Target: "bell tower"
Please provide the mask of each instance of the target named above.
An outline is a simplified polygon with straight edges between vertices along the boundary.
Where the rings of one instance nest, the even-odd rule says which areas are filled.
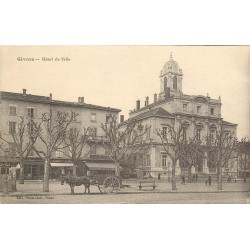
[[[178,64],[177,62],[173,60],[172,51],[170,55],[170,60],[166,62],[162,69],[160,73],[160,83],[161,81],[159,99],[162,100],[167,99],[171,96],[179,96],[182,92],[182,82],[183,74],[182,69],[180,69]]]

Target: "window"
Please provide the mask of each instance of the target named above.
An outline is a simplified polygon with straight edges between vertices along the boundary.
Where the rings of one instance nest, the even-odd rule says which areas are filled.
[[[34,132],[34,125],[30,122],[27,124],[28,134],[32,135]]]
[[[201,106],[197,106],[197,113],[201,113]]]
[[[215,132],[216,131],[212,130],[210,132],[210,142],[213,143],[215,139]]]
[[[32,108],[27,108],[27,116],[30,118],[34,118],[34,110],[36,109]]]
[[[150,128],[147,128],[146,134],[146,138],[149,139],[150,139]]]
[[[187,106],[187,104],[183,104],[183,110],[186,111],[187,109],[188,104]]]
[[[167,90],[167,77],[165,77],[164,80],[164,90]]]
[[[91,122],[96,122],[96,113],[91,113]]]
[[[167,138],[168,127],[167,129],[167,127],[163,127],[162,133],[163,137],[163,138]]]
[[[214,108],[211,108],[211,115],[214,115]]]
[[[97,128],[95,127],[91,127],[90,130],[90,136],[97,136]]]
[[[164,154],[162,156],[162,167],[165,168],[167,167],[167,156],[168,155]]]
[[[7,172],[6,173],[6,168],[4,167],[0,167],[1,171],[0,173],[1,175],[8,174],[9,174],[9,168],[7,168]]]
[[[56,152],[56,157],[58,158],[62,158],[63,156],[63,152],[58,150]]]
[[[17,156],[17,152],[16,149],[18,148],[15,147],[15,143],[9,143],[9,156],[12,157],[16,157]]]
[[[91,145],[90,148],[90,155],[96,155],[96,145]]]
[[[138,140],[141,141],[143,140],[143,127],[142,124],[139,128],[139,133]]]
[[[108,147],[106,145],[105,150],[105,155],[110,155],[110,151]]]
[[[136,155],[134,155],[133,158],[133,164],[136,165]]]
[[[186,140],[187,136],[187,128],[185,127],[183,127],[183,140]]]
[[[229,143],[230,137],[230,132],[229,131],[225,131],[225,142],[228,143]]]
[[[151,165],[150,160],[150,155],[147,155],[146,158],[146,166],[150,166]]]
[[[108,115],[106,115],[106,123],[109,123],[110,121],[110,116]]]
[[[9,133],[11,134],[16,133],[16,122],[9,122]]]
[[[16,106],[10,105],[9,108],[9,114],[12,115],[16,115]]]
[[[139,166],[143,166],[143,155],[139,155]]]
[[[178,77],[174,76],[173,81],[173,89],[177,90],[177,78]]]
[[[199,142],[200,140],[201,136],[200,138],[201,133],[201,129],[199,128],[197,129],[196,130],[196,138]]]

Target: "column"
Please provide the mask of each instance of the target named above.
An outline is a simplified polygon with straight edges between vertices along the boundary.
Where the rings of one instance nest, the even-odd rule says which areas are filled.
[[[156,166],[156,161],[155,163],[156,159],[156,150],[155,146],[152,146],[151,149],[150,158],[151,174],[154,178],[155,176],[155,171],[154,173]]]
[[[175,172],[175,173],[177,176],[181,174],[181,169],[179,164],[179,160],[178,160],[176,165]]]
[[[195,138],[195,120],[192,116],[190,127],[190,131],[189,136],[191,138]]]
[[[205,154],[203,165],[203,172],[208,174],[209,173],[209,169],[207,163],[207,157],[208,155],[206,151]]]

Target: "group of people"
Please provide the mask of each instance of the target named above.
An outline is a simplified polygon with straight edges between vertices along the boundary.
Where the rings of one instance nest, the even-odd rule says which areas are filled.
[[[198,180],[198,174],[196,173],[195,175],[194,173],[190,180],[190,182],[196,182],[197,184]],[[180,179],[182,179],[181,184],[184,184],[185,186],[186,178],[185,174],[181,176],[183,177]]]
[[[212,177],[209,175],[205,182],[205,184],[211,186],[212,181]],[[191,182],[196,182],[197,184],[198,180],[198,175],[197,173],[193,175],[192,178]],[[185,173],[183,176],[182,174],[181,181],[182,179],[181,184],[185,185],[186,181],[186,178]]]

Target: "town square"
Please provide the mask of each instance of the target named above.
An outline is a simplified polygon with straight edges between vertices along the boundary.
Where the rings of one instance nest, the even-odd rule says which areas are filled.
[[[153,203],[249,203],[250,179],[250,150],[247,99],[245,88],[248,79],[246,67],[248,46],[229,47],[211,47],[143,46],[139,47],[127,46],[102,46],[30,47],[13,49],[7,46],[3,50],[3,77],[4,89],[1,93],[1,103],[0,164],[1,172],[0,203],[68,203],[72,204],[111,203]],[[238,85],[234,86],[234,79],[239,79]],[[30,85],[36,78],[38,83]],[[20,83],[10,85],[14,81]]]

